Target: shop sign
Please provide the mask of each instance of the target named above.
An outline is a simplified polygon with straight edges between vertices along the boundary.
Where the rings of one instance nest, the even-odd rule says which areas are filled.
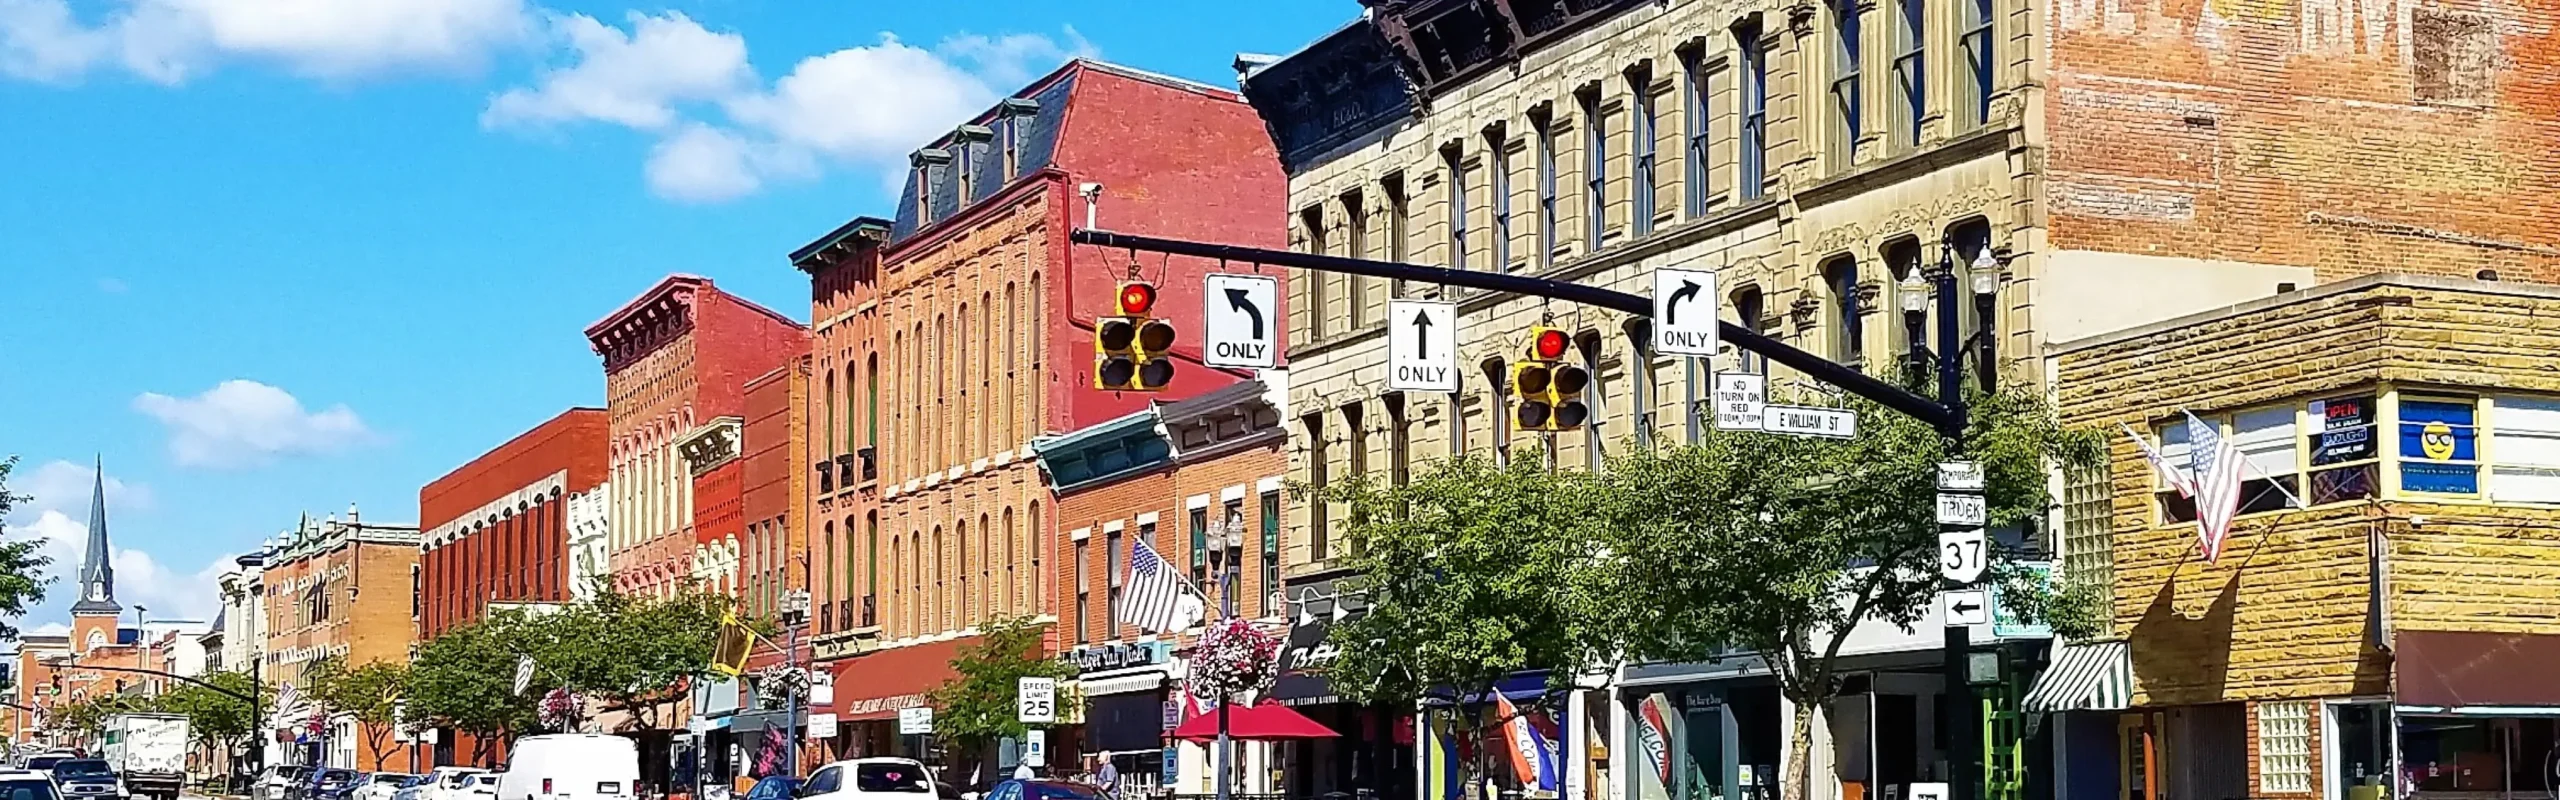
[[[2000,601],[2001,591],[1986,592],[1992,611],[1993,636],[2000,638],[2050,638],[2053,634],[2048,624],[2025,622],[2009,604]],[[2053,577],[2052,562],[2013,562],[2012,566],[2049,591],[2060,590]]]
[[[2375,458],[2378,451],[2378,442],[2375,436],[2374,397],[2364,396],[2311,401],[2308,405],[2308,418],[2315,440],[2311,461],[2314,466]]]
[[[842,659],[863,654],[878,649],[879,638],[875,635],[858,635],[814,642],[811,646],[813,660],[822,662]]]
[[[906,709],[926,705],[927,696],[919,692],[878,698],[867,698],[848,701],[839,713],[848,716],[865,716]]]
[[[1071,650],[1061,657],[1077,669],[1079,675],[1089,673],[1160,664],[1169,660],[1170,650],[1168,642],[1146,642],[1142,643],[1113,643],[1080,647]]]

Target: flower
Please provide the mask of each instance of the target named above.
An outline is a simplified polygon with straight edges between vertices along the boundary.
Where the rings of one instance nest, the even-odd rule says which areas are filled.
[[[1211,623],[1191,653],[1190,690],[1195,695],[1221,698],[1266,688],[1276,679],[1281,642],[1278,636],[1255,626],[1245,619],[1231,617]]]

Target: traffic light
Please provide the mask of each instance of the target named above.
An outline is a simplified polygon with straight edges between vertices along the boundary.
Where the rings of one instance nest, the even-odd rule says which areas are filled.
[[[1156,297],[1156,288],[1152,283],[1131,281],[1120,284],[1115,300],[1115,315],[1099,318],[1095,330],[1096,363],[1094,375],[1096,389],[1157,392],[1169,385],[1176,370],[1169,353],[1177,333],[1170,322],[1150,316]]]
[[[1589,421],[1589,408],[1582,396],[1590,381],[1590,375],[1584,367],[1566,361],[1565,357],[1571,348],[1570,337],[1560,329],[1538,326],[1532,327],[1527,358],[1513,365],[1511,371],[1511,388],[1515,403],[1514,420],[1520,430],[1559,431],[1579,429]]]

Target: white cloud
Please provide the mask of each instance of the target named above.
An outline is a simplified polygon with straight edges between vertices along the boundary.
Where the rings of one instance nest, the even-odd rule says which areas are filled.
[[[25,630],[24,634],[39,636],[68,636],[72,631],[68,624],[61,622],[47,622]]]
[[[305,76],[338,79],[415,69],[450,71],[478,67],[492,52],[524,41],[537,26],[524,0],[121,0],[92,23],[80,20],[67,0],[0,0],[0,73],[27,79],[58,81],[74,79],[97,67],[120,67],[147,80],[175,85],[229,60],[268,62]]]
[[[228,567],[234,556],[222,555],[192,574],[182,574],[165,566],[147,551],[111,545],[116,598],[125,608],[145,607],[154,618],[207,620],[218,611],[217,577]],[[79,575],[86,552],[87,526],[62,508],[40,509],[33,523],[9,529],[12,539],[41,541],[40,553],[51,559],[43,573],[52,578],[44,600],[29,610],[28,619],[57,619],[67,616],[70,604],[78,599]]]
[[[483,112],[483,124],[494,128],[593,120],[659,134],[643,170],[653,194],[683,202],[721,202],[750,194],[775,181],[810,177],[822,164],[898,172],[906,154],[990,105],[999,95],[1070,57],[1094,55],[1093,46],[1070,27],[1061,41],[1039,34],[961,35],[928,50],[883,32],[876,42],[805,58],[767,88],[757,81],[741,37],[709,31],[680,13],[630,16],[629,32],[574,14],[553,21],[578,57],[572,65],[545,73],[535,85],[501,92]],[[687,114],[688,106],[717,106],[723,118]]]
[[[76,512],[80,519],[86,519],[88,506],[92,499],[94,467],[65,460],[50,461],[23,475],[23,480],[14,480],[10,489],[29,498],[17,511],[22,518],[31,518],[40,510],[55,509]],[[128,483],[110,473],[104,482],[111,520],[119,512],[152,508],[155,498],[148,486]]]
[[[678,103],[728,98],[755,84],[743,37],[734,33],[714,33],[677,11],[655,16],[633,12],[628,15],[633,29],[629,34],[580,13],[554,19],[553,27],[577,58],[573,65],[543,72],[534,88],[514,88],[495,97],[481,117],[484,128],[594,120],[643,129],[660,129],[675,123]]]
[[[134,408],[159,420],[170,432],[170,453],[178,464],[187,466],[230,467],[264,464],[280,456],[334,453],[379,439],[348,406],[339,405],[315,412],[307,411],[299,400],[282,389],[252,380],[228,380],[194,397],[180,398],[148,392],[135,399]]]

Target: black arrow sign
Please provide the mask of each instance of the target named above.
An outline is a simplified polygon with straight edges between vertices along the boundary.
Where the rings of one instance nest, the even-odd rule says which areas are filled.
[[[1241,311],[1251,318],[1251,338],[1258,341],[1264,338],[1265,319],[1260,308],[1249,300],[1250,291],[1242,288],[1226,288],[1225,293],[1230,302],[1231,310]]]
[[[1677,326],[1677,308],[1683,300],[1694,299],[1702,288],[1698,283],[1684,278],[1682,286],[1671,293],[1664,304],[1663,312],[1664,320],[1663,324],[1667,327]]]
[[[1418,309],[1412,325],[1417,328],[1417,358],[1428,359],[1428,332],[1432,323],[1427,312]]]
[[[1950,610],[1958,614],[1970,614],[1982,608],[1980,604],[1962,600],[1958,600],[1951,604]]]

